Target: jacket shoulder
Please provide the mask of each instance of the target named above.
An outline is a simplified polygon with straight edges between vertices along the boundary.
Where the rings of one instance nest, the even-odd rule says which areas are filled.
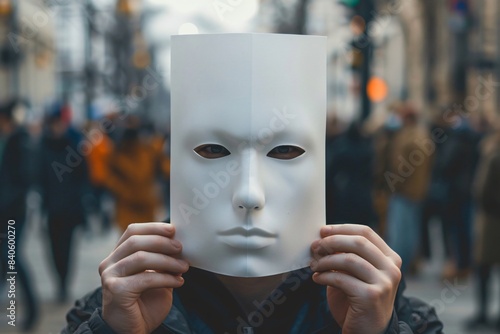
[[[428,304],[417,298],[403,296],[403,291],[405,287],[405,282],[403,281],[398,292],[398,294],[395,305],[396,316],[398,325],[399,331],[389,332],[390,333],[399,333],[403,334],[410,333],[433,334],[443,334],[443,325],[436,314],[435,309]]]
[[[114,334],[114,332],[104,321],[101,316],[102,296],[102,289],[98,288],[76,301],[75,304],[66,315],[67,324],[61,333],[66,334],[74,333],[75,334]]]

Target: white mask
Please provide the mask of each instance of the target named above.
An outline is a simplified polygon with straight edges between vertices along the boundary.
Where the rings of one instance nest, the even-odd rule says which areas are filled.
[[[172,39],[172,64],[171,174],[171,219],[176,228],[176,237],[183,245],[183,256],[192,266],[220,274],[243,277],[267,276],[291,271],[308,265],[310,260],[310,244],[319,237],[319,230],[325,223],[325,182],[324,157],[326,102],[326,57],[324,37],[268,34],[175,35]]]

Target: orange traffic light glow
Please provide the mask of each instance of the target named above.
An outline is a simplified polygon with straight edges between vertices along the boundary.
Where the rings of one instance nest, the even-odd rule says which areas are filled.
[[[367,85],[367,94],[369,98],[372,102],[380,102],[384,100],[387,96],[388,94],[388,87],[386,83],[382,78],[376,77],[372,77],[369,81]]]

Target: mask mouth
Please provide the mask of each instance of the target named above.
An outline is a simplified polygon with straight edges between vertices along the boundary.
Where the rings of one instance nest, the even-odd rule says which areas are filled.
[[[222,231],[218,233],[220,241],[225,244],[231,247],[239,249],[248,250],[255,250],[264,248],[269,246],[277,242],[278,235],[274,233],[255,227],[246,228],[241,226]]]
[[[278,235],[275,233],[273,233],[257,227],[248,227],[239,226],[232,228],[219,232],[218,235],[222,236],[226,236],[239,235],[247,237],[257,236],[271,238],[276,238]]]

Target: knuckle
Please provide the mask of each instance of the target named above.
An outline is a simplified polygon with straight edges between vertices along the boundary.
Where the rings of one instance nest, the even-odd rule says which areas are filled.
[[[134,255],[134,261],[141,262],[142,262],[146,261],[148,257],[146,252],[141,250],[139,251],[137,251]]]
[[[138,245],[139,241],[139,237],[136,235],[131,235],[126,241],[126,242],[130,248],[135,249]]]
[[[392,270],[390,270],[389,275],[393,282],[399,283],[401,281],[402,275],[400,268],[396,266],[393,266]]]
[[[363,237],[368,238],[375,232],[368,226],[364,225],[360,227],[360,233]]]
[[[164,249],[168,246],[167,245],[171,245],[172,240],[173,240],[172,238],[168,238],[168,244],[166,242],[165,238],[160,236],[153,236],[151,242],[155,249]]]
[[[128,235],[132,236],[136,234],[138,229],[139,225],[138,223],[132,223],[128,225],[125,232]]]
[[[335,239],[333,237],[322,239],[319,245],[321,252],[329,254],[331,253],[333,248],[330,244],[334,243]]]
[[[332,235],[322,239],[323,243],[330,242],[333,244],[337,243],[341,240],[341,236],[339,235]]]
[[[380,288],[381,294],[384,295],[390,294],[393,290],[395,285],[391,278],[387,277],[382,281],[382,282],[379,288]]]
[[[393,261],[395,265],[399,268],[401,268],[403,262],[401,257],[398,255],[400,254],[394,253],[393,257]]]
[[[103,276],[102,279],[102,286],[104,291],[107,291],[113,293],[111,294],[119,293],[122,289],[120,281],[117,277],[111,277]]]
[[[357,248],[365,248],[367,246],[368,240],[368,239],[363,236],[358,236],[354,239],[354,243]]]
[[[98,267],[98,271],[101,276],[102,276],[102,275],[104,271],[107,267],[107,259],[106,259],[102,261],[101,262]]]
[[[343,280],[342,274],[334,272],[331,278],[331,280],[334,286],[340,286],[342,284]]]
[[[377,300],[382,296],[384,295],[384,291],[385,289],[377,285],[371,285],[367,287],[365,291],[366,298],[370,300]]]
[[[344,254],[344,261],[348,266],[352,266],[357,265],[357,256],[355,254],[351,253],[346,253],[348,254]]]

